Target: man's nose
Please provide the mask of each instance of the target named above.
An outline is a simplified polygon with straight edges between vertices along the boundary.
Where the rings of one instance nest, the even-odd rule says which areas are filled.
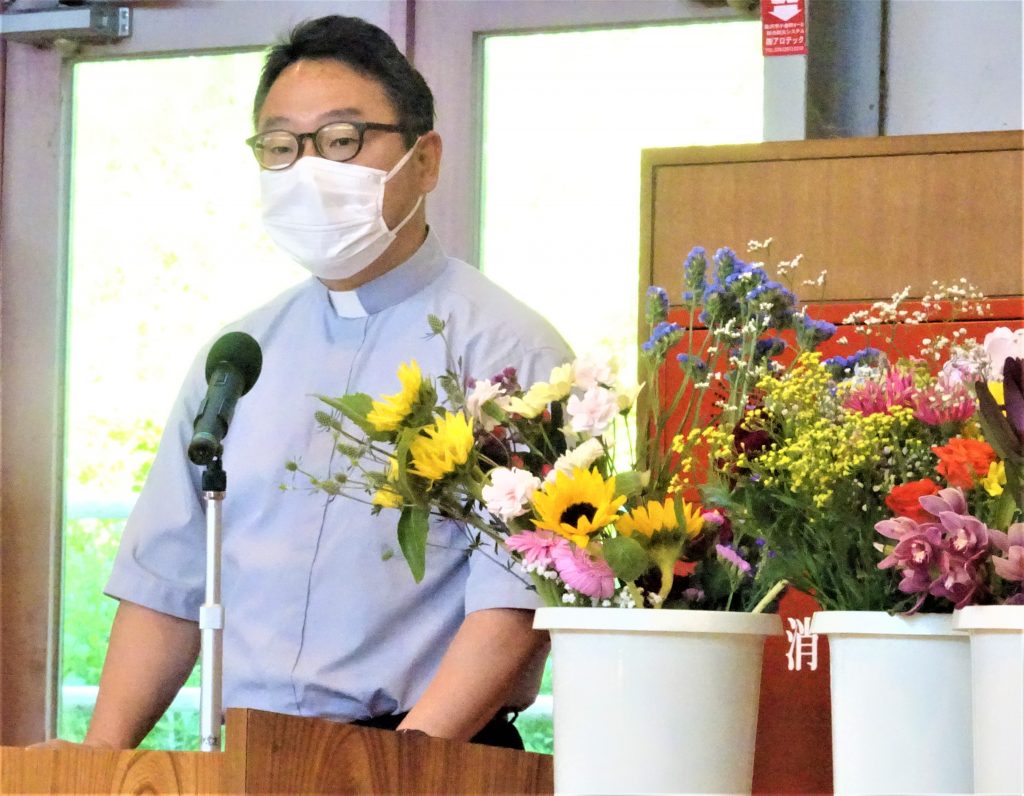
[[[312,156],[318,156],[319,154],[316,149],[313,138],[310,136],[305,136],[300,140],[299,157]]]

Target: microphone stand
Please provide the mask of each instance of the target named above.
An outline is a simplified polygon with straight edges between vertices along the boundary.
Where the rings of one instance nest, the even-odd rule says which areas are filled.
[[[222,673],[224,610],[220,602],[222,507],[226,489],[226,474],[221,465],[221,456],[214,456],[202,474],[202,488],[206,509],[206,572],[205,603],[200,607],[199,624],[201,632],[201,684],[200,749],[205,752],[221,750],[222,704]]]

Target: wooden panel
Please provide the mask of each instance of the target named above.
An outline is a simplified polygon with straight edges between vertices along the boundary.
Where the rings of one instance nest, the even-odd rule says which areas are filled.
[[[0,747],[0,794],[92,794],[97,793],[120,794],[201,794],[226,792],[225,755],[216,753],[145,751],[103,751],[74,747],[52,750]]]
[[[951,281],[965,276],[990,296],[1024,294],[1024,134],[1017,132],[975,134],[774,143],[751,145],[646,150],[642,167],[641,285],[660,284],[675,298],[681,287],[681,263],[693,246],[729,246],[744,258],[749,239],[774,238],[773,259],[804,253],[807,277],[829,269],[825,299],[883,299],[910,284],[918,297],[936,280]]]
[[[251,711],[229,711],[226,741],[230,750],[240,745],[245,749],[245,792],[249,794],[294,793],[482,794],[497,793],[551,793],[553,789],[552,757],[543,755],[424,737],[407,737],[388,731],[371,729],[322,720]]]

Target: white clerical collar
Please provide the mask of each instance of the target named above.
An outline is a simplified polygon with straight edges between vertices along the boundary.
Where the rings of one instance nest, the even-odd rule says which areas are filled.
[[[356,290],[348,291],[337,291],[331,290],[329,293],[331,303],[338,317],[345,318],[355,318],[366,317],[369,313],[363,305]]]

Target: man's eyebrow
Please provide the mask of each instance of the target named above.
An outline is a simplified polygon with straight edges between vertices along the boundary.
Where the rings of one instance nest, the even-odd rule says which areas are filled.
[[[330,110],[318,116],[318,126],[333,121],[361,120],[365,114],[358,108],[352,107],[344,107]],[[289,117],[281,116],[275,116],[264,119],[260,126],[261,131],[280,129],[287,129],[294,124]]]

